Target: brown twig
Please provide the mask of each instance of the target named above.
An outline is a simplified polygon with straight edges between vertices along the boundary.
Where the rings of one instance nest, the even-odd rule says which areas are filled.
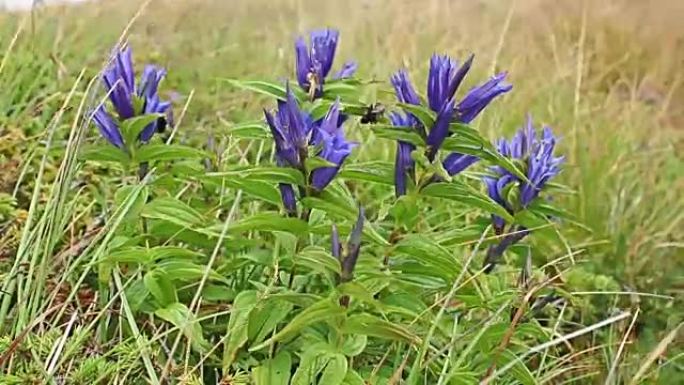
[[[508,328],[494,354],[493,361],[482,380],[482,383],[486,383],[490,379],[496,368],[496,363],[499,356],[509,345],[516,328],[525,312],[525,308],[535,294],[540,290],[556,279],[561,273],[548,279],[530,288],[525,294],[519,307],[514,315]]]

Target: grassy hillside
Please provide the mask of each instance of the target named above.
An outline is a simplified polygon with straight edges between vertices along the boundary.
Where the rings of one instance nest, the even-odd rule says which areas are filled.
[[[569,215],[546,236],[530,239],[536,276],[554,277],[552,286],[566,297],[566,305],[545,324],[528,321],[535,337],[515,335],[508,353],[519,356],[542,343],[629,311],[628,317],[533,355],[500,383],[653,383],[674,384],[684,376],[681,348],[684,276],[684,160],[684,3],[676,1],[431,1],[155,0],[149,2],[103,1],[69,7],[40,8],[30,13],[0,14],[0,276],[3,282],[0,300],[0,383],[156,383],[172,378],[181,383],[273,383],[258,379],[253,369],[292,344],[293,373],[314,333],[326,336],[321,326],[312,326],[293,342],[282,341],[251,353],[244,345],[228,360],[242,291],[255,290],[261,295],[281,287],[278,268],[251,266],[289,252],[292,239],[283,229],[268,234],[255,227],[226,239],[206,236],[202,244],[172,236],[146,241],[146,247],[164,245],[198,251],[203,274],[177,286],[177,299],[199,321],[190,326],[135,302],[135,279],[143,274],[105,259],[137,231],[148,232],[146,225],[128,223],[144,195],[181,198],[216,226],[278,209],[233,186],[183,175],[180,167],[157,167],[158,179],[143,187],[120,168],[82,159],[83,150],[102,141],[87,115],[105,94],[97,76],[118,40],[132,45],[136,63],[157,63],[169,71],[160,93],[173,101],[177,125],[172,141],[204,149],[209,138],[220,148],[211,159],[215,171],[271,162],[269,140],[239,140],[231,131],[237,123],[262,119],[262,108],[273,108],[273,99],[232,87],[225,79],[294,80],[293,38],[316,28],[331,27],[341,30],[335,69],[350,58],[359,61],[358,78],[377,81],[360,93],[361,102],[394,103],[387,80],[398,68],[406,68],[423,93],[430,55],[437,52],[460,58],[475,53],[475,62],[461,89],[467,89],[499,71],[507,71],[513,90],[487,108],[472,125],[488,140],[512,136],[529,113],[560,135],[559,152],[567,157],[557,183],[568,187],[551,202]],[[396,319],[380,310],[386,321],[404,326],[421,342],[364,340],[363,353],[344,362],[369,383],[474,383],[512,360],[486,356],[504,341],[511,317],[497,308],[508,301],[519,301],[515,284],[523,252],[509,253],[507,267],[492,275],[481,275],[477,250],[485,236],[481,211],[432,198],[418,207],[423,221],[415,232],[434,239],[466,275],[449,278],[445,287],[420,286],[406,270],[387,273],[394,280],[369,296],[386,306],[407,307]],[[350,181],[336,185],[366,206],[368,219],[385,239],[390,237],[392,187]],[[369,127],[354,122],[345,126],[349,136],[361,144],[349,162],[394,161],[394,142],[376,136]],[[300,296],[296,309],[309,305],[325,279],[309,272],[288,296]],[[305,237],[310,247],[328,247],[328,226],[334,216],[321,215],[316,219],[326,230]],[[229,290],[211,282],[212,294],[202,290],[212,267],[230,279]],[[366,239],[361,261],[381,260],[383,247]],[[461,178],[477,189],[483,165]],[[452,304],[451,284],[467,276],[453,299],[469,309]],[[138,186],[129,197],[120,192],[120,185]],[[418,311],[398,299],[420,302],[426,307]],[[423,314],[411,322],[402,318],[409,310]],[[192,335],[213,347],[197,350]],[[478,265],[466,268],[471,251]],[[373,279],[387,272],[368,268]],[[288,324],[281,318],[272,334]]]

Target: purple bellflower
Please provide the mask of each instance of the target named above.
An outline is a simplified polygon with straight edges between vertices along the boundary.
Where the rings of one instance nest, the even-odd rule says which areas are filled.
[[[130,47],[116,50],[109,66],[103,71],[102,79],[115,114],[115,118],[102,104],[97,108],[93,116],[95,123],[101,134],[108,142],[117,147],[122,149],[129,144],[124,142],[119,122],[141,115],[157,113],[166,115],[166,121],[173,125],[171,102],[162,100],[157,92],[159,84],[166,74],[165,69],[152,65],[147,65],[143,70],[139,83],[136,85],[132,57],[132,51]],[[138,138],[142,143],[147,143],[165,122],[156,121],[149,124],[139,133]]]
[[[497,142],[497,150],[502,155],[521,162],[524,166],[524,170],[527,180],[523,180],[502,167],[496,166],[491,168],[492,175],[484,177],[488,195],[495,201],[513,215],[519,210],[527,208],[538,196],[548,181],[560,173],[564,157],[557,157],[553,154],[557,141],[550,127],[544,127],[539,136],[533,125],[532,118],[528,116],[524,127],[519,130],[510,141],[502,138]],[[490,271],[506,249],[524,238],[529,232],[526,228],[520,227],[507,233],[500,243],[491,247],[488,251],[485,261],[485,266],[489,265],[487,271]],[[492,222],[496,235],[504,235],[506,223],[503,218],[493,215]],[[516,198],[512,201],[508,199],[509,194]],[[512,189],[517,189],[517,193],[510,194]]]
[[[304,38],[300,36],[295,40],[296,64],[296,70],[298,83],[303,89],[311,95],[312,99],[321,97],[325,80],[332,68],[339,37],[339,31],[332,29],[324,29],[320,30],[315,30],[310,33],[310,45],[308,48]],[[340,70],[331,79],[341,79],[353,76],[357,68],[357,64],[352,61],[345,62]]]
[[[392,124],[396,126],[410,127],[424,138],[428,148],[426,154],[429,161],[434,160],[440,147],[449,134],[449,125],[453,122],[469,123],[496,97],[510,90],[512,86],[504,82],[506,73],[498,74],[488,81],[471,89],[460,102],[456,103],[454,95],[472,65],[473,54],[461,65],[447,55],[433,55],[431,59],[427,85],[427,105],[437,115],[432,127],[424,127],[416,117],[409,113],[403,114],[395,113],[389,116]],[[411,144],[399,141],[395,165],[395,188],[397,196],[406,194],[407,177],[413,179],[415,166],[410,154],[416,148]],[[420,105],[421,101],[412,84],[405,70],[400,70],[390,78],[399,102],[407,104]],[[478,157],[454,152],[448,155],[443,162],[443,166],[450,176],[456,175],[477,161]]]
[[[309,153],[309,148],[313,147],[317,156],[331,164],[316,168],[311,172],[309,183],[314,192],[321,192],[334,179],[343,163],[357,144],[347,141],[339,119],[340,111],[339,101],[334,102],[324,118],[316,122],[312,121],[309,115],[300,109],[297,100],[287,86],[287,97],[285,101],[278,101],[278,110],[273,114],[264,110],[265,117],[274,138],[276,150],[276,162],[279,166],[294,168],[306,175],[305,161]],[[286,210],[291,214],[296,213],[296,198],[294,187],[289,184],[279,184],[281,195]]]

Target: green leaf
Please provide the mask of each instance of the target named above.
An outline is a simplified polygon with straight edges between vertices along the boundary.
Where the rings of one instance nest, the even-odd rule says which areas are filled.
[[[416,105],[404,103],[398,103],[397,105],[406,111],[410,113],[418,119],[427,130],[433,126],[435,122],[436,118],[435,112],[427,108],[420,105]]]
[[[80,157],[83,160],[92,161],[113,162],[117,162],[121,164],[126,164],[129,160],[128,154],[123,150],[110,144],[105,144],[103,145],[94,145],[85,147],[81,152]]]
[[[158,219],[173,223],[183,227],[191,227],[195,225],[204,223],[205,221],[202,215],[197,211],[185,203],[175,198],[169,197],[162,197],[153,200],[145,206],[142,212],[142,215],[148,218]]]
[[[255,385],[289,385],[290,383],[292,360],[289,352],[285,351],[280,351],[274,358],[264,361],[263,364],[255,368],[252,373]]]
[[[290,323],[269,339],[251,348],[250,351],[257,351],[276,342],[283,340],[298,332],[304,328],[316,323],[328,320],[345,313],[345,309],[340,306],[337,302],[329,298],[324,298],[295,316]]]
[[[224,79],[233,86],[238,88],[255,92],[282,100],[286,100],[286,86],[276,83],[258,80],[246,80]],[[307,100],[307,95],[297,87],[290,87],[290,89],[297,99],[302,100]]]
[[[252,344],[257,344],[261,342],[272,333],[279,323],[281,322],[289,315],[293,308],[293,304],[284,300],[272,298],[262,302],[255,307],[250,314],[248,325],[248,338]]]
[[[341,352],[348,357],[353,357],[358,355],[362,353],[365,349],[367,345],[367,336],[363,334],[359,334],[355,335],[346,335],[341,348]]]
[[[310,172],[318,168],[327,167],[336,167],[337,165],[322,158],[317,156],[313,157],[308,157],[305,161],[305,165],[307,172]]]
[[[122,250],[118,250],[110,253],[102,259],[103,261],[123,263],[133,263],[146,264],[158,259],[170,259],[174,258],[187,259],[198,257],[204,255],[202,254],[182,247],[168,246],[159,246],[151,248],[137,247],[127,248]]]
[[[386,161],[371,161],[373,162],[356,163],[345,165],[338,174],[343,179],[365,182],[370,182],[394,186],[394,164]]]
[[[136,160],[140,162],[177,160],[198,159],[208,156],[205,152],[192,147],[174,144],[148,144],[140,147],[136,154]]]
[[[239,190],[241,190],[245,193],[277,206],[281,204],[281,198],[279,190],[271,182],[248,180],[233,178],[227,178],[223,180],[225,186]]]
[[[224,79],[234,87],[256,92],[282,100],[286,100],[286,90],[285,86],[279,84],[258,80],[246,80]]]
[[[155,264],[156,267],[165,271],[172,280],[182,282],[192,282],[200,280],[204,275],[205,266],[201,265],[185,260],[171,260],[164,260],[160,261]],[[219,281],[227,284],[231,284],[226,278],[216,272],[215,270],[211,269],[208,274],[208,278],[215,281]]]
[[[330,357],[323,371],[318,384],[333,385],[337,385],[342,384],[346,375],[348,367],[348,363],[346,357],[341,354],[335,354]]]
[[[422,188],[421,193],[428,196],[447,199],[459,202],[473,207],[482,209],[490,213],[496,214],[509,222],[513,222],[513,217],[500,205],[486,195],[459,181],[454,181],[450,183],[434,183]]]
[[[335,219],[342,219],[352,221],[354,220],[357,214],[355,208],[347,206],[346,204],[342,204],[338,201],[333,201],[319,197],[305,197],[300,201],[306,208],[321,210]]]
[[[363,302],[371,305],[377,308],[382,308],[383,304],[379,301],[374,298],[373,296],[364,286],[357,282],[352,281],[341,284],[337,287],[337,291],[342,295],[347,295],[355,299],[357,299]]]
[[[579,227],[588,232],[592,232],[592,229],[578,220],[576,216],[569,212],[559,208],[553,206],[547,203],[545,203],[543,199],[535,199],[532,203],[527,209],[528,210],[539,216],[555,217],[571,223]]]
[[[220,284],[206,283],[202,291],[202,300],[210,302],[232,302],[237,294],[235,290],[225,285]]]
[[[400,127],[388,125],[376,124],[371,127],[374,134],[379,137],[392,140],[396,140],[410,143],[418,147],[422,147],[426,144],[419,134],[410,128],[406,127]]]
[[[342,383],[344,385],[366,385],[366,383],[361,375],[360,375],[355,371],[353,369],[349,368],[345,377]]]
[[[173,283],[166,272],[165,270],[156,269],[146,273],[143,279],[145,286],[148,290],[162,307],[168,306],[178,301],[176,289]]]
[[[308,227],[307,223],[298,218],[284,217],[277,213],[269,212],[264,212],[240,220],[235,222],[229,226],[228,231],[232,233],[238,233],[250,231],[281,231],[296,234],[302,234],[306,232]],[[218,225],[219,227],[224,225]]]
[[[363,334],[388,340],[394,340],[407,342],[413,344],[420,344],[420,338],[407,329],[400,325],[376,317],[366,313],[351,315],[346,321],[343,328],[344,334]]]
[[[404,255],[410,256],[420,263],[433,267],[440,273],[440,276],[448,280],[453,278],[461,271],[460,263],[448,250],[435,242],[432,238],[418,234],[412,234],[405,237],[396,245],[395,250],[397,257],[401,259]]]
[[[142,279],[136,279],[133,283],[126,288],[124,293],[131,309],[134,313],[140,310],[150,294]],[[151,309],[150,312],[154,310],[155,309]]]
[[[324,92],[323,96],[328,99],[335,100],[337,96],[354,95],[359,93],[359,89],[356,85],[350,84],[343,82],[337,82],[333,83],[326,83],[324,88]]]
[[[535,378],[535,377],[523,362],[518,360],[517,354],[508,349],[507,349],[501,353],[497,360],[497,365],[500,367],[506,366],[509,362],[513,361],[517,361],[510,370],[511,373],[520,384],[527,385],[534,385],[539,384]]]
[[[442,151],[457,152],[472,155],[482,158],[504,168],[522,180],[527,181],[527,177],[523,171],[509,158],[502,155],[496,149],[490,142],[480,137],[478,133],[472,133],[472,130],[468,130],[467,136],[462,135],[460,136],[446,138],[441,147]]]
[[[479,375],[476,373],[471,371],[467,371],[467,368],[463,368],[465,369],[453,370],[448,375],[450,385],[477,385],[479,382]]]
[[[149,196],[149,190],[147,186],[131,185],[126,185],[119,188],[116,192],[114,197],[114,201],[117,207],[117,212],[128,207],[128,211],[124,214],[123,221],[127,228],[134,228],[139,226],[139,217],[141,212],[144,208],[146,202]]]
[[[315,380],[327,363],[330,357],[320,345],[328,346],[323,343],[318,343],[309,346],[300,356],[298,368],[292,378],[291,385],[311,385],[316,383]]]
[[[133,117],[120,122],[121,131],[125,145],[129,148],[138,142],[138,137],[145,127],[163,117],[163,115],[158,113],[153,113],[151,114],[146,114]]]
[[[302,265],[312,270],[324,273],[340,273],[341,268],[340,267],[339,261],[323,248],[315,246],[308,246],[302,250],[297,254],[296,261],[297,265]]]
[[[212,173],[208,173],[205,177],[214,178],[232,178],[250,181],[262,181],[274,183],[284,183],[298,185],[304,185],[304,177],[300,171],[292,168],[282,167],[240,167],[232,170]]]
[[[396,199],[390,210],[390,212],[397,222],[402,225],[407,229],[412,230],[420,219],[420,208],[417,201],[417,196],[413,194],[402,196]]]
[[[204,256],[204,254],[196,251],[191,250],[185,247],[169,246],[157,246],[146,250],[151,260],[174,259],[181,259],[185,260],[194,258]]]
[[[134,263],[145,264],[151,261],[149,254],[147,249],[140,247],[133,248],[129,248],[122,250],[118,250],[110,253],[101,259],[105,262],[120,263]]]
[[[333,103],[332,101],[320,98],[313,102],[311,107],[309,111],[312,121],[316,121],[325,117],[330,108]]]
[[[192,346],[197,352],[204,353],[208,350],[209,344],[203,337],[201,325],[196,319],[194,315],[183,303],[174,303],[155,311],[155,315],[179,328],[181,331],[190,342]]]
[[[302,204],[308,208],[321,210],[335,219],[342,220],[353,223],[356,219],[358,215],[358,207],[355,206],[352,199],[347,199],[348,197],[343,196],[342,191],[332,188],[331,187],[322,192],[319,197],[306,197],[301,200]],[[367,221],[362,231],[365,237],[377,244],[384,245],[389,245],[387,241],[378,233],[374,225]],[[341,230],[344,226],[340,226]]]
[[[239,293],[235,299],[228,324],[227,331],[228,338],[225,343],[224,347],[223,368],[224,372],[228,372],[231,364],[235,360],[238,350],[248,341],[248,321],[251,312],[257,304],[257,292],[252,290],[247,290]]]
[[[242,139],[263,140],[272,138],[271,134],[268,127],[261,121],[256,122],[250,122],[242,123],[231,126],[228,130],[229,135],[235,138]]]

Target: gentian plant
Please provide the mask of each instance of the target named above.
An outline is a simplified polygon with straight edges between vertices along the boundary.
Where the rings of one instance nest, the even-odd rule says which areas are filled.
[[[539,134],[533,125],[532,117],[528,116],[524,127],[519,130],[511,140],[503,138],[499,139],[497,147],[500,154],[516,161],[523,166],[525,178],[521,178],[500,166],[492,166],[490,170],[491,174],[483,178],[487,188],[488,195],[512,215],[528,208],[533,201],[538,197],[548,182],[560,172],[564,157],[553,156],[557,141],[550,127],[545,126]],[[497,235],[506,234],[499,243],[489,248],[484,263],[487,271],[491,271],[507,248],[521,240],[529,234],[529,230],[523,226],[510,225],[507,231],[505,219],[493,213],[492,218],[492,224]]]
[[[138,82],[136,82],[133,64],[131,47],[125,47],[115,51],[110,64],[104,71],[102,75],[102,82],[105,87],[114,114],[103,104],[96,108],[93,118],[102,136],[111,144],[124,151],[128,151],[139,143],[144,144],[148,142],[156,132],[163,130],[167,124],[173,125],[173,117],[170,101],[163,100],[160,96],[158,90],[159,85],[166,74],[165,69],[152,65],[146,65]],[[137,125],[131,128],[141,128],[138,132],[125,132],[125,122],[149,114],[149,121],[141,127]]]
[[[427,108],[436,115],[426,128],[426,122],[420,120],[409,106],[419,106],[423,104],[411,82],[406,70],[399,70],[390,78],[398,101],[404,105],[404,112],[394,112],[389,116],[393,125],[406,128],[420,135],[426,145],[425,156],[428,162],[433,162],[443,142],[450,134],[450,126],[452,122],[469,123],[496,97],[509,91],[513,87],[504,82],[506,74],[500,73],[484,83],[471,89],[458,103],[455,99],[455,94],[472,65],[473,59],[472,55],[461,65],[449,56],[433,55],[430,61],[427,86]],[[409,181],[415,185],[415,161],[413,153],[417,148],[414,143],[398,140],[395,163],[395,190],[397,196],[406,195]],[[444,159],[442,166],[449,176],[456,175],[477,161],[476,156],[453,152]]]
[[[279,166],[293,168],[300,171],[306,179],[306,185],[300,188],[301,197],[319,193],[333,180],[345,160],[357,144],[346,140],[340,119],[339,102],[332,104],[324,118],[318,122],[314,122],[308,114],[300,109],[299,104],[288,86],[287,91],[287,100],[278,102],[278,110],[273,114],[264,110],[265,117],[274,139],[276,150],[276,160]],[[280,183],[279,187],[285,209],[291,214],[296,212],[296,200],[294,188],[291,184]],[[313,157],[317,157],[324,162],[311,169],[307,160]]]
[[[532,233],[527,216],[546,220],[553,210],[539,210],[541,195],[561,169],[563,158],[554,155],[557,139],[548,126],[537,132],[530,119],[511,140],[502,139],[495,145],[469,124],[494,100],[512,89],[503,72],[456,97],[473,63],[472,55],[461,63],[443,54],[430,58],[425,98],[416,91],[406,70],[398,70],[386,83],[355,78],[356,62],[347,62],[332,76],[339,35],[334,29],[312,31],[308,42],[301,36],[295,42],[293,80],[228,80],[234,86],[267,96],[261,118],[237,123],[232,110],[206,146],[213,155],[185,146],[157,142],[156,132],[172,122],[171,105],[157,91],[166,71],[147,65],[136,82],[130,48],[118,50],[101,76],[110,100],[93,112],[94,123],[108,143],[90,152],[89,159],[156,166],[135,184],[125,173],[113,200],[122,216],[108,222],[116,233],[109,245],[99,249],[97,279],[104,303],[122,303],[128,324],[139,319],[149,320],[130,340],[135,342],[163,334],[165,349],[160,349],[170,368],[180,361],[203,369],[208,383],[233,383],[239,373],[250,372],[255,384],[362,384],[375,375],[374,383],[456,383],[463,379],[474,384],[507,358],[528,352],[542,332],[521,336],[512,328],[515,344],[504,344],[492,337],[511,324],[496,307],[518,305],[518,290],[510,290],[508,273],[492,279],[475,273],[468,255],[481,259],[480,245],[489,241],[490,222],[497,237],[484,256],[487,273],[499,263],[506,249]],[[97,336],[105,343],[112,335],[109,317],[102,317]],[[529,383],[526,370],[518,371],[501,383]],[[460,337],[480,328],[482,348]],[[124,286],[122,300],[111,295],[110,289]],[[533,281],[532,267],[525,267],[525,282]],[[168,368],[161,377],[150,383],[166,383]],[[156,376],[155,365],[147,366],[149,378]],[[472,166],[466,177],[452,178]],[[392,112],[385,120],[384,105]],[[174,327],[157,328],[163,321]]]

